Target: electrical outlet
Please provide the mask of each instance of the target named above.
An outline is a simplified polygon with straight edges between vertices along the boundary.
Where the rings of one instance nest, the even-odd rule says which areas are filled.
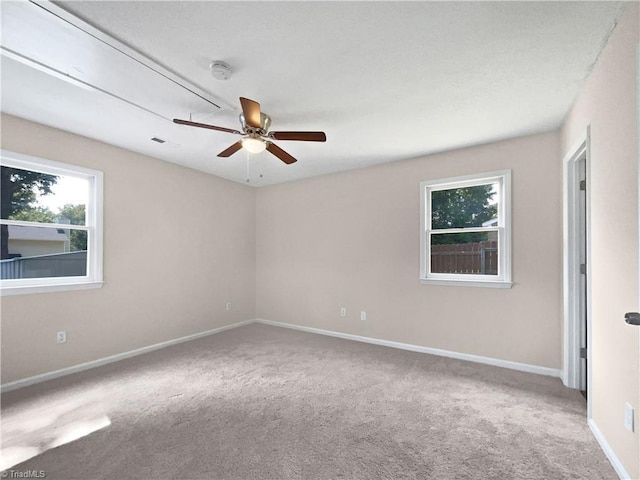
[[[67,335],[66,331],[58,331],[56,335],[56,339],[57,343],[65,343],[67,340]]]
[[[624,426],[628,431],[633,432],[634,430],[634,410],[632,406],[626,402],[625,407],[624,422]]]
[[[346,315],[346,308],[344,307],[342,307],[340,311],[340,315],[343,317],[347,316]]]
[[[361,311],[361,313],[360,317],[361,321],[366,321],[367,317],[366,311]]]
[[[231,302],[227,302],[226,305],[226,310],[229,311],[232,309],[232,304]]]

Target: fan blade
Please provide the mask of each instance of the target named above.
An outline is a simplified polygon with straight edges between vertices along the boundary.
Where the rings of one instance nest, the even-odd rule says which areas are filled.
[[[261,119],[260,104],[252,100],[242,97],[240,97],[240,100],[246,124],[251,127],[256,128],[261,128]]]
[[[315,142],[326,142],[326,136],[324,132],[309,132],[281,131],[279,132],[270,132],[269,136],[275,139],[280,140],[312,141]]]
[[[242,144],[241,141],[238,141],[217,155],[219,157],[228,157],[232,155],[242,148]]]
[[[267,145],[266,149],[271,153],[287,164],[291,164],[297,161],[297,160],[285,151],[273,143],[267,141]]]
[[[229,133],[238,134],[242,134],[239,131],[222,127],[194,122],[178,119],[173,119],[173,123],[184,125],[197,127],[215,130]]]

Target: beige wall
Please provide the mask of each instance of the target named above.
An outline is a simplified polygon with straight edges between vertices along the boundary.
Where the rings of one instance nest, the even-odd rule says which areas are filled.
[[[2,383],[50,371],[245,320],[255,318],[255,190],[222,179],[13,117],[2,116],[2,148],[104,171],[104,288],[93,290],[2,297]],[[68,342],[62,345],[54,343],[57,330],[67,330]],[[232,301],[232,311],[226,312],[226,301]]]
[[[256,311],[260,318],[553,368],[561,368],[561,330],[562,220],[560,142],[558,132],[532,136],[441,154],[264,188],[257,192],[257,288]],[[419,283],[419,183],[425,180],[507,169],[513,169],[513,289],[503,289],[425,285]],[[366,311],[369,319],[360,322],[360,310]],[[342,306],[347,308],[347,318],[341,317],[339,311]]]
[[[567,153],[581,133],[590,125],[591,133],[590,179],[591,187],[588,193],[591,204],[591,245],[592,369],[592,397],[593,419],[632,477],[640,477],[640,447],[638,439],[640,408],[640,359],[639,330],[623,323],[624,312],[638,310],[638,126],[637,117],[638,93],[637,60],[639,12],[638,3],[634,3],[629,8],[610,39],[567,119],[562,130],[563,153]],[[625,401],[634,406],[636,413],[636,434],[623,429],[623,414]]]

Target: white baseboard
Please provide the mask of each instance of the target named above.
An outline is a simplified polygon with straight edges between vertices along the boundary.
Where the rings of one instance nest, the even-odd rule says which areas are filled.
[[[245,325],[253,323],[253,319],[248,320],[216,328],[202,332],[159,343],[133,350],[57,370],[29,377],[0,385],[0,391],[2,393],[32,385],[86,370],[143,354],[177,344],[193,340]]]
[[[415,345],[350,334],[297,325],[262,319],[256,319],[255,322],[269,325],[282,327],[297,330],[367,343],[434,355],[447,357],[511,369],[536,374],[561,378],[561,371],[557,369],[515,362],[493,358]]]
[[[610,445],[602,433],[593,419],[589,419],[588,424],[594,436],[608,459],[621,480],[632,480],[632,476],[628,473]]]
[[[259,323],[286,328],[378,345],[458,359],[543,375],[557,377],[561,376],[560,370],[515,362],[427,347],[326,330],[262,319],[252,319],[167,341],[80,364],[6,383],[0,386],[0,392],[6,392],[108,364],[163,348],[253,323]]]

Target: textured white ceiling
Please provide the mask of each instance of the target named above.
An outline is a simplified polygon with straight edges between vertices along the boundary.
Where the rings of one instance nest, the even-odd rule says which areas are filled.
[[[272,130],[324,130],[328,139],[326,143],[276,142],[300,161],[288,166],[266,152],[251,156],[242,151],[225,160],[215,155],[238,139],[234,135],[176,125],[65,82],[7,58],[2,58],[2,111],[245,183],[248,160],[251,186],[272,184],[554,129],[559,126],[625,6],[622,2],[255,2],[80,2],[55,3],[221,100],[222,110],[193,120],[238,129],[239,97],[244,95],[261,103],[263,111],[272,116]],[[233,78],[224,82],[213,79],[207,67],[213,59],[226,61],[233,68]],[[176,145],[158,145],[148,140],[156,135]],[[46,44],[46,32],[34,31],[35,38]],[[188,119],[187,106],[175,116]]]

